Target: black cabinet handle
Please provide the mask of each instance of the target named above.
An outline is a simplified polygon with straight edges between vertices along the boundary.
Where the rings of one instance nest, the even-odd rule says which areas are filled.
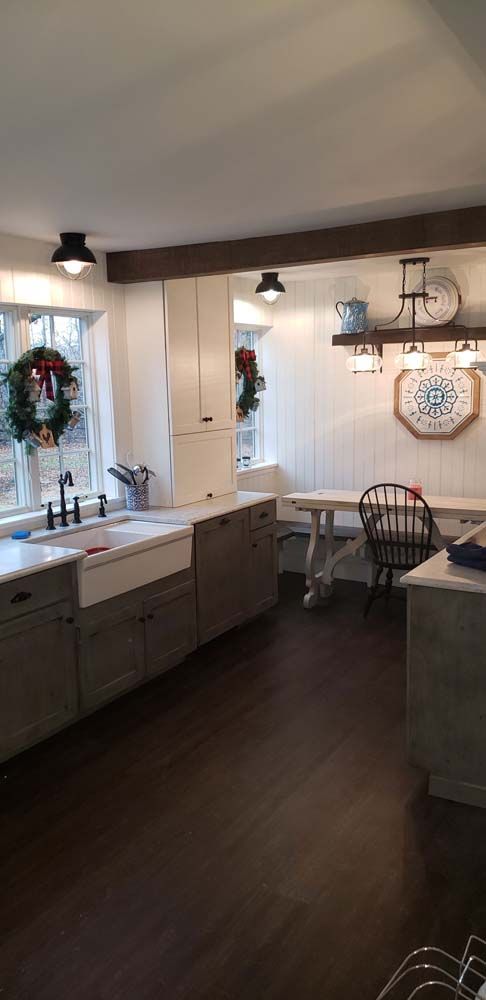
[[[154,614],[152,613],[148,613],[147,615],[147,619],[149,620],[153,620],[154,618]]]
[[[208,493],[207,496],[207,498],[211,498],[213,497],[213,493]]]
[[[228,517],[223,517],[219,522],[222,526],[227,524],[230,523],[230,518]]]
[[[74,617],[70,617],[72,616],[68,617],[65,620],[67,624],[73,624],[74,622]]]
[[[259,516],[260,519],[264,519],[268,517],[269,515],[269,513],[264,511],[260,513]]]
[[[32,592],[27,592],[21,591],[14,595],[11,599],[10,603],[15,604],[26,601],[32,597]]]
[[[145,617],[140,617],[139,619],[138,617],[138,622],[141,623],[145,623]]]
[[[207,418],[209,422],[211,422],[214,420],[212,419],[214,418],[210,417],[208,418]]]
[[[202,417],[201,420],[203,422],[208,422],[209,417]]]
[[[254,548],[257,548],[258,546],[258,544],[256,543],[252,543],[252,547]]]

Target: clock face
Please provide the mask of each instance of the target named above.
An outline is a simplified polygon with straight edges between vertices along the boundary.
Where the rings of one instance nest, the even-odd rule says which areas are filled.
[[[480,389],[480,376],[473,370],[455,370],[443,355],[434,356],[430,366],[425,371],[411,371],[403,372],[395,379],[395,399],[394,412],[397,417],[416,437],[432,439],[453,439],[473,420],[479,415]]]
[[[455,283],[447,277],[442,276],[428,278],[426,282],[427,299],[425,308],[423,300],[416,300],[416,321],[418,326],[426,327],[436,325],[443,325],[452,321],[458,311],[461,299],[459,291]],[[421,291],[423,285],[419,284],[413,291]]]

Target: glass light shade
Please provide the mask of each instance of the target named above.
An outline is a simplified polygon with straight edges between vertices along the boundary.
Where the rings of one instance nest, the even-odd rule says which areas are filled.
[[[421,371],[425,370],[430,364],[432,359],[430,355],[417,345],[412,345],[409,350],[401,352],[395,359],[395,365],[402,371],[416,370]]]
[[[60,262],[56,262],[56,267],[60,274],[73,280],[77,280],[87,277],[94,265],[91,263],[86,263],[76,260],[69,260],[71,261]]]
[[[483,359],[481,354],[477,347],[477,342],[475,342],[475,347],[465,341],[461,347],[456,349],[447,355],[446,360],[456,369],[474,369]]]
[[[381,370],[382,366],[382,361],[381,356],[370,351],[367,347],[363,347],[359,352],[352,355],[346,360],[346,368],[353,373],[374,373]]]
[[[282,293],[279,291],[272,289],[259,293],[266,303],[271,305],[275,303],[280,297]]]

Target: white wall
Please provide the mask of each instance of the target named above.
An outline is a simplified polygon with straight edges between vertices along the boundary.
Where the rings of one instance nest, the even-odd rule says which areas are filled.
[[[49,261],[55,247],[42,242],[0,235],[0,305],[21,304],[42,307],[88,310],[97,314],[93,332],[94,367],[98,377],[98,406],[102,423],[106,426],[108,421],[113,421],[112,429],[114,448],[106,447],[102,450],[103,469],[114,460],[114,451],[123,462],[131,446],[131,428],[127,360],[124,295],[123,286],[107,283],[105,257],[97,252],[97,265],[85,280],[71,281],[61,276]],[[113,495],[118,492],[111,477],[106,475],[106,490]]]

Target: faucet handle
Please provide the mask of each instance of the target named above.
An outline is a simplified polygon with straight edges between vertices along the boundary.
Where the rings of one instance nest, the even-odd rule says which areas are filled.
[[[80,524],[82,523],[80,515],[79,500],[79,496],[73,496],[73,524]]]
[[[107,499],[106,494],[103,493],[97,496],[100,502],[99,511],[98,517],[106,517],[105,507],[104,504],[107,504]]]

